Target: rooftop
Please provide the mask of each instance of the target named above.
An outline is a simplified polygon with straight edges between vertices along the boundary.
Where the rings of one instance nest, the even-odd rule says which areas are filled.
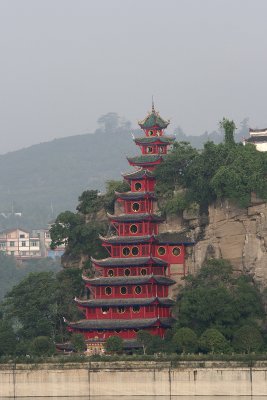
[[[156,221],[164,221],[164,218],[159,215],[155,214],[151,214],[147,213],[143,214],[139,213],[128,214],[112,215],[108,213],[108,217],[113,220],[116,221],[121,222],[119,221],[128,222],[147,221],[147,220]]]
[[[118,193],[120,192],[115,192],[116,197],[121,199],[132,200],[136,200],[140,199],[149,198],[155,199],[155,195],[154,192],[134,192],[128,191],[130,192]]]
[[[151,298],[128,298],[122,299],[124,298],[114,299],[95,299],[83,300],[75,298],[75,302],[80,305],[86,307],[99,307],[106,306],[113,307],[122,306],[141,305],[143,306],[152,304],[153,302],[158,303],[162,305],[170,306],[174,304],[175,303],[173,299],[167,298],[163,298],[153,297]]]
[[[136,285],[149,283],[154,281],[155,282],[159,284],[166,285],[171,285],[175,283],[175,281],[165,276],[157,275],[135,276],[110,277],[89,278],[83,275],[82,277],[84,281],[89,283],[94,286],[104,286],[109,285],[109,286],[132,285]]]
[[[151,235],[139,236],[114,236],[104,237],[100,235],[99,236],[99,237],[103,242],[113,244],[130,244],[147,243],[154,239],[155,238]]]
[[[157,128],[164,129],[168,126],[170,122],[169,120],[165,120],[160,116],[159,112],[156,112],[154,108],[154,105],[152,105],[152,111],[148,113],[148,115],[142,120],[137,122],[142,129],[147,129],[155,127]]]
[[[144,155],[132,157],[127,157],[127,160],[131,163],[133,163],[137,165],[143,165],[141,164],[147,165],[151,163],[155,163],[165,158],[163,157],[165,156],[156,154],[157,155],[150,154],[152,155]]]
[[[153,264],[154,265],[167,265],[167,262],[158,258],[154,257],[142,257],[120,258],[110,258],[112,257],[104,259],[98,260],[91,258],[92,262],[100,266],[107,267],[112,267],[110,266],[117,267],[140,266]]]
[[[122,174],[122,175],[125,179],[132,180],[138,180],[145,177],[152,179],[151,178],[155,179],[153,172],[147,170],[142,168],[139,168],[139,169],[132,172]]]
[[[95,330],[95,329],[99,330],[122,329],[139,329],[146,328],[150,327],[154,325],[159,326],[161,325],[165,327],[171,327],[175,320],[172,318],[157,318],[143,319],[133,319],[129,320],[123,319],[122,320],[118,319],[109,319],[87,320],[82,320],[75,322],[69,322],[65,320],[69,327],[84,330]]]
[[[162,144],[172,144],[175,140],[175,136],[154,136],[152,137],[139,137],[134,139],[135,143],[138,144],[151,144],[159,142]]]

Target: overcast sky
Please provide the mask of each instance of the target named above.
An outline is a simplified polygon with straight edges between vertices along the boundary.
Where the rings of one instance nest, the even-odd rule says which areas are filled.
[[[151,96],[154,95],[156,107],[165,118],[171,118],[170,132],[179,124],[187,134],[199,134],[217,129],[219,120],[224,116],[234,119],[237,124],[245,117],[249,117],[251,127],[267,127],[267,0],[261,0],[0,0],[0,125],[1,141],[0,154],[54,138],[91,132],[97,127],[97,120],[101,115],[113,111],[131,121],[136,128],[137,120],[143,118],[151,106]]]

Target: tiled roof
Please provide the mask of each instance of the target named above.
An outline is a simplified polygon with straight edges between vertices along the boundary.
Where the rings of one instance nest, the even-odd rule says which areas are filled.
[[[99,307],[106,306],[113,307],[122,306],[143,305],[141,306],[149,305],[155,302],[157,302],[162,305],[170,306],[174,304],[174,300],[173,300],[169,298],[164,298],[152,297],[150,298],[132,298],[104,299],[91,299],[87,300],[75,299],[75,302],[80,305],[86,307]]]
[[[136,144],[150,144],[154,143],[159,142],[163,144],[171,144],[175,141],[175,137],[173,136],[152,136],[150,137],[145,137],[135,138],[134,140]]]
[[[158,265],[167,265],[167,262],[158,258],[154,257],[142,257],[120,258],[110,258],[112,257],[104,259],[99,260],[92,258],[91,259],[92,262],[100,266],[105,267],[121,267],[136,266],[151,265],[149,264]]]
[[[133,163],[137,165],[141,165],[143,164],[147,165],[150,163],[154,163],[164,158],[164,156],[156,154],[157,155],[153,155],[144,155],[132,157],[127,157],[127,160],[131,163]]]
[[[122,174],[122,176],[126,179],[132,180],[144,178],[143,177],[153,178],[153,179],[155,178],[153,172],[147,170],[142,168],[141,168],[137,170],[132,172]]]
[[[154,192],[129,192],[121,193],[115,192],[116,197],[121,199],[132,200],[137,200],[146,198],[150,198],[154,199],[156,198]]]
[[[147,243],[154,240],[154,236],[150,235],[140,236],[116,236],[104,237],[100,235],[99,236],[99,237],[103,242],[113,244],[130,244]]]
[[[151,214],[147,213],[143,214],[136,213],[128,214],[112,215],[108,213],[109,214],[107,214],[109,218],[119,222],[121,221],[126,222],[130,222],[145,221],[149,220],[154,221],[159,221],[157,222],[164,221],[164,218],[156,214]]]
[[[245,142],[253,143],[260,142],[258,143],[262,142],[266,142],[267,140],[267,135],[262,135],[256,136],[257,135],[253,136],[252,136],[247,139],[245,139]]]
[[[161,129],[166,129],[170,122],[169,120],[164,120],[159,114],[159,113],[153,110],[142,120],[137,122],[142,129],[147,129],[155,127],[157,127]]]
[[[83,275],[83,277],[82,277],[84,281],[89,283],[94,286],[107,286],[105,285],[113,286],[128,285],[132,285],[145,284],[151,282],[149,281],[154,281],[159,284],[166,285],[171,285],[175,283],[175,281],[167,277],[159,275],[134,276],[111,277],[107,277],[89,278]]]
[[[146,328],[150,327],[154,325],[161,325],[165,327],[170,327],[176,321],[172,318],[157,318],[143,319],[132,319],[128,320],[124,319],[109,319],[87,320],[82,320],[75,322],[71,322],[65,321],[69,327],[84,330],[95,330],[95,329],[99,330],[122,329],[139,329]]]

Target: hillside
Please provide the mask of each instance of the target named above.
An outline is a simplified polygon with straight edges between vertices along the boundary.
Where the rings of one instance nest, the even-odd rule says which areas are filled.
[[[134,131],[130,129],[130,124],[125,122],[120,126],[118,122],[119,118],[115,113],[110,113],[99,119],[100,127],[94,134],[85,134],[54,140],[0,156],[0,166],[1,170],[0,183],[0,230],[7,228],[21,226],[28,229],[44,226],[50,220],[56,217],[60,212],[68,209],[74,211],[78,197],[85,189],[97,189],[103,192],[106,180],[115,179],[119,180],[122,172],[129,169],[125,156],[135,154],[137,150],[132,141],[131,131],[138,135],[138,130]],[[217,132],[209,133],[198,136],[186,136],[178,127],[175,131],[178,141],[187,140],[200,149],[207,140],[222,141],[223,135]],[[12,210],[16,213],[22,212],[22,217],[12,215]],[[236,137],[241,137],[240,132],[244,130],[244,125]]]

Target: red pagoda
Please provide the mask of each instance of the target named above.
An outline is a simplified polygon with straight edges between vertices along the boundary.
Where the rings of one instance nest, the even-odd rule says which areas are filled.
[[[67,322],[70,331],[83,334],[86,339],[102,342],[109,337],[117,335],[126,340],[135,338],[138,330],[145,330],[152,334],[164,337],[166,329],[170,328],[174,321],[171,315],[171,307],[174,302],[171,297],[172,287],[180,278],[186,274],[185,259],[185,247],[192,244],[190,240],[184,236],[180,238],[178,234],[160,233],[160,227],[164,220],[158,212],[155,194],[155,178],[153,172],[156,166],[162,162],[168,151],[169,146],[173,144],[175,137],[165,135],[164,131],[170,123],[162,118],[152,104],[152,111],[139,124],[145,135],[134,139],[141,150],[141,156],[128,158],[129,165],[136,167],[133,172],[123,174],[124,179],[130,184],[130,191],[125,193],[116,193],[116,199],[114,215],[108,215],[114,235],[101,237],[102,243],[109,254],[109,258],[98,260],[92,259],[95,275],[94,279],[83,275],[86,287],[90,290],[90,298],[86,300],[80,299],[74,299],[78,306],[84,311],[85,319],[75,322]]]

